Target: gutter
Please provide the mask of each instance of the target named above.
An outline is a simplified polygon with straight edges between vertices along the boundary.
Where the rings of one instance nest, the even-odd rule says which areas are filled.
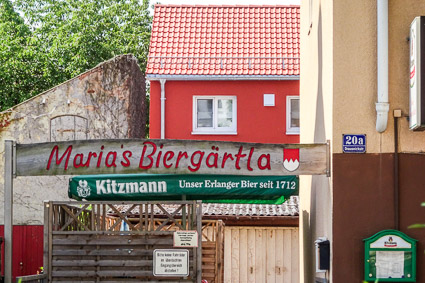
[[[380,133],[384,132],[387,128],[388,114],[389,110],[388,87],[388,0],[377,0],[377,70],[377,97],[376,110],[377,114],[376,125],[376,130]]]
[[[165,99],[166,101],[165,94],[165,87],[166,79],[160,79],[161,91],[161,99],[160,97],[161,103],[161,111],[160,109],[161,115],[161,127],[160,125],[161,130],[161,134],[160,138],[163,139],[165,139]]]

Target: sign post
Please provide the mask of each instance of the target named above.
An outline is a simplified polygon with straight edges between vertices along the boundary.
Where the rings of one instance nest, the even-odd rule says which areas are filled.
[[[12,258],[13,236],[13,191],[14,165],[14,150],[16,145],[14,141],[6,140],[5,143],[5,152],[4,156],[5,160],[4,173],[4,232],[5,240],[4,249],[5,247],[4,255],[5,261],[4,265],[5,283],[12,283]]]

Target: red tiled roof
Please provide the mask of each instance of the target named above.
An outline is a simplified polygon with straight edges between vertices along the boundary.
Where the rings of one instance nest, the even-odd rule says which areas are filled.
[[[299,42],[300,10],[299,6],[221,6],[155,5],[147,69],[147,75],[258,75],[299,76]]]

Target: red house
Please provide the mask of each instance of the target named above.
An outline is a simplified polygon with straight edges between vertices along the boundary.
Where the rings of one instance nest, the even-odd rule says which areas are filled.
[[[275,143],[299,143],[299,33],[300,11],[299,6],[197,6],[155,5],[146,77],[150,82],[150,138],[218,140],[246,142]]]

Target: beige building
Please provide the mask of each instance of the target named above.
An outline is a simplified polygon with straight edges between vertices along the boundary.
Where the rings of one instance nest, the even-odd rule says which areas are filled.
[[[407,229],[410,224],[425,222],[425,210],[420,205],[425,199],[425,132],[409,131],[409,47],[410,25],[414,18],[425,14],[425,2],[408,0],[316,0],[301,0],[301,74],[300,78],[301,116],[301,143],[331,142],[331,176],[302,176],[300,198],[300,228],[303,239],[301,246],[301,274],[303,282],[361,282],[364,278],[364,245],[363,240],[384,229],[397,229],[418,240],[417,261],[417,282],[425,282],[425,236],[425,229]],[[315,272],[314,241],[319,237],[329,238],[331,246],[331,268],[327,273]],[[366,134],[366,154],[343,153],[343,134]]]

